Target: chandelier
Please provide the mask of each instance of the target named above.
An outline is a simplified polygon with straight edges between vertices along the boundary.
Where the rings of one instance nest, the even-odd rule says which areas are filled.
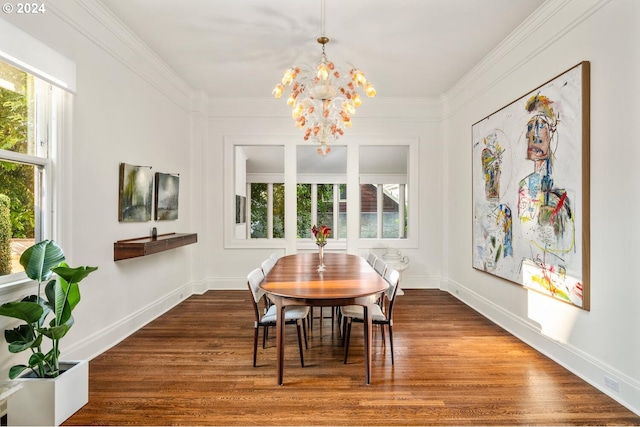
[[[287,103],[292,109],[292,116],[295,122],[295,126],[304,130],[304,141],[310,140],[318,144],[318,153],[324,156],[330,152],[330,145],[344,134],[344,129],[352,126],[351,117],[362,103],[359,91],[363,92],[369,97],[375,97],[376,91],[371,83],[367,81],[362,71],[352,67],[348,73],[342,71],[332,62],[328,60],[325,51],[325,45],[329,42],[329,38],[324,35],[325,5],[323,0],[322,7],[322,35],[317,38],[317,42],[322,45],[322,52],[318,65],[314,67],[299,67],[295,66],[286,70],[281,81],[272,92],[275,98],[281,98],[287,86],[291,88]]]

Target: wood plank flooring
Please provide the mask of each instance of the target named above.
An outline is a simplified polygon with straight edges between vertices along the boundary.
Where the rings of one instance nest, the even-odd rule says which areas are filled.
[[[64,425],[640,425],[640,418],[607,396],[509,334],[448,294],[437,290],[408,290],[397,299],[394,317],[395,366],[391,365],[388,341],[384,347],[378,329],[374,329],[372,384],[364,385],[362,326],[354,323],[348,365],[343,364],[343,349],[338,329],[332,330],[330,320],[325,319],[322,327],[316,318],[305,355],[305,368],[300,368],[295,329],[287,327],[285,357],[284,386],[276,386],[276,361],[274,332],[265,349],[259,347],[257,368],[252,367],[253,341],[253,314],[247,291],[212,291],[200,296],[193,296],[90,362],[90,402],[67,421]]]

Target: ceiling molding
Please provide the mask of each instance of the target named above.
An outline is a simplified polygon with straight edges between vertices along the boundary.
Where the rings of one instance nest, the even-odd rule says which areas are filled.
[[[354,121],[360,119],[397,120],[414,122],[419,121],[440,121],[442,117],[442,100],[436,97],[428,98],[377,98],[367,99],[354,116]],[[262,97],[260,98],[209,98],[208,107],[209,118],[291,118],[291,109],[281,100],[270,97]]]
[[[493,50],[475,67],[468,73],[445,94],[441,98],[443,109],[442,115],[444,119],[449,118],[466,106],[469,102],[478,98],[513,73],[530,64],[531,59],[541,53],[556,41],[564,36],[606,4],[612,0],[548,0],[521,24],[516,30]],[[557,19],[562,19],[563,24],[559,29],[543,32],[547,37],[540,37],[541,29],[553,23]],[[564,12],[570,14],[568,20],[566,16],[560,18]],[[510,63],[504,64],[507,59]]]
[[[47,9],[89,40],[106,53],[121,63],[185,111],[191,113],[194,90],[181,78],[132,32],[109,10],[101,3],[96,0],[71,1],[67,0],[50,0],[47,4]]]

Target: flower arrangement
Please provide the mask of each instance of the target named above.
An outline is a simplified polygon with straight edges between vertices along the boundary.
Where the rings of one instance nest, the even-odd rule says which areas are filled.
[[[324,225],[323,225],[318,228],[315,224],[312,228],[312,232],[317,244],[320,245],[325,245],[327,241],[327,237],[328,237],[331,231],[331,229]]]

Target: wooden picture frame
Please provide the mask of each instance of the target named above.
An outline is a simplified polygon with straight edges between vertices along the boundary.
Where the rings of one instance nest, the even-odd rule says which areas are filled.
[[[590,196],[590,63],[584,61],[538,87],[520,98],[472,125],[473,267],[586,310],[590,309]]]

